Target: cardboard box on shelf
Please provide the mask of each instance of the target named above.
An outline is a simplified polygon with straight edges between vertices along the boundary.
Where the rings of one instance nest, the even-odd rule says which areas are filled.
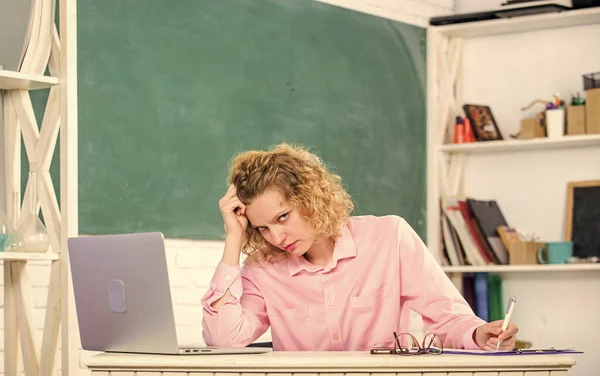
[[[594,88],[586,90],[586,116],[585,114],[586,122],[586,134],[600,134],[600,88]]]

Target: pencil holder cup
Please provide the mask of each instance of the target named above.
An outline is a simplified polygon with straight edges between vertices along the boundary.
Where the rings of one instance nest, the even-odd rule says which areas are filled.
[[[551,109],[546,111],[546,122],[547,134],[548,138],[558,138],[564,136],[565,124],[565,114],[564,109]]]
[[[573,243],[569,241],[562,242],[551,242],[547,243],[538,249],[537,258],[538,256],[538,261],[542,264],[566,264],[573,254]]]

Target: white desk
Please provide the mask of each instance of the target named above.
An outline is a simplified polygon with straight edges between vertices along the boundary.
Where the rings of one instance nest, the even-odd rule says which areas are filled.
[[[567,376],[569,370],[575,363],[574,359],[566,355],[476,356],[458,355],[418,356],[372,355],[366,352],[273,352],[264,354],[240,355],[200,355],[165,356],[129,354],[102,354],[91,357],[83,364],[92,370],[92,376],[259,376],[267,374],[271,376],[288,376],[299,374],[306,376],[320,374],[324,376],[332,375],[339,376],[346,374],[353,376],[415,376],[419,375],[438,376]]]

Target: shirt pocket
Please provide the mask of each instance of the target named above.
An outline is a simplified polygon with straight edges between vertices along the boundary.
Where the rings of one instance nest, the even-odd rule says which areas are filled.
[[[349,350],[365,350],[375,347],[383,347],[394,346],[393,335],[395,328],[393,316],[393,293],[392,288],[388,285],[384,285],[374,292],[354,296],[349,298],[350,315],[352,326],[350,337],[350,343],[357,347]]]
[[[384,299],[392,296],[392,289],[387,285],[383,285],[376,293],[372,294],[350,297],[350,301],[349,303],[351,308],[359,309],[362,308],[370,308],[379,306],[383,303],[381,303]]]

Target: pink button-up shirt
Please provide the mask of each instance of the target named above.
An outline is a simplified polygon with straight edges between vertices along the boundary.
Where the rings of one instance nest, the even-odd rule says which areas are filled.
[[[446,348],[478,349],[472,338],[475,329],[486,322],[475,316],[468,304],[439,266],[418,236],[405,220],[396,216],[352,216],[335,244],[331,261],[324,267],[311,264],[302,257],[292,257],[278,263],[266,265],[231,266],[221,262],[217,267],[209,288],[202,300],[204,309],[203,324],[203,337],[207,345],[226,347],[248,345],[264,333],[270,325],[274,350],[316,351],[331,350],[365,350],[377,346],[394,346],[393,331],[400,333],[408,331],[408,307],[421,314],[426,328],[440,337]],[[223,296],[228,288],[232,296],[217,310],[210,305]]]

